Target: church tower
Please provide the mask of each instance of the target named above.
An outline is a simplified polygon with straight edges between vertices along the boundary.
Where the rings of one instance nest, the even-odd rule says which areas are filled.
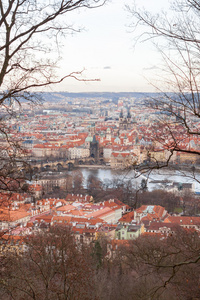
[[[127,108],[127,117],[124,117],[123,115],[123,111],[121,110],[119,118],[119,130],[124,130],[131,129],[131,117],[130,110],[131,109]]]
[[[99,160],[99,142],[96,140],[96,136],[94,134],[92,141],[90,143],[90,157],[94,158],[96,162]]]
[[[130,108],[126,108],[128,109],[127,118],[127,129],[131,129],[131,119]]]

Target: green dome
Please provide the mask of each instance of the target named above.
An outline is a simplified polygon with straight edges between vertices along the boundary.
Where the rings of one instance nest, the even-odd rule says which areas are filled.
[[[90,136],[88,136],[85,140],[85,142],[92,142],[93,140],[94,139]]]

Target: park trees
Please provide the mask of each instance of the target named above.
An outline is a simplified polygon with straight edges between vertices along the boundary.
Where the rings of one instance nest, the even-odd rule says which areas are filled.
[[[43,231],[39,232],[34,236],[24,238],[25,252],[20,252],[10,251],[7,253],[1,252],[2,262],[0,269],[1,274],[0,287],[0,294],[2,299],[33,299],[37,300],[44,299],[91,299],[94,292],[93,275],[93,270],[90,257],[85,245],[80,250],[77,245],[69,227],[53,226],[47,232]]]
[[[199,276],[197,276],[199,266],[199,235],[195,232],[190,232],[177,227],[176,234],[170,235],[164,239],[154,236],[145,236],[141,237],[136,241],[132,242],[128,248],[124,253],[124,265],[130,270],[134,270],[133,276],[135,285],[134,292],[137,300],[141,297],[143,299],[175,299],[179,298],[184,299],[194,299],[199,297]]]
[[[115,249],[113,258],[110,262],[109,269],[103,268],[104,272],[99,274],[103,280],[106,280],[107,284],[105,287],[107,295],[109,294],[111,299],[135,299],[137,300],[142,299],[146,300],[153,299],[165,300],[172,299],[197,299],[199,296],[199,278],[198,274],[199,266],[199,235],[195,232],[190,232],[177,226],[175,234],[160,238],[160,235],[141,236],[137,240],[127,241],[119,244]],[[104,296],[105,290],[101,292],[102,299],[108,299]],[[101,286],[97,284],[97,289]]]

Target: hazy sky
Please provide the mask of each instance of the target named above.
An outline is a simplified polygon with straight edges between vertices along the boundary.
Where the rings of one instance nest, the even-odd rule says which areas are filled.
[[[160,62],[156,51],[150,43],[135,43],[134,39],[136,34],[130,27],[132,20],[128,12],[125,8],[125,4],[132,5],[133,0],[112,0],[102,7],[96,9],[86,10],[81,10],[70,15],[70,22],[77,26],[86,28],[80,33],[67,37],[64,42],[63,58],[60,64],[62,74],[74,71],[80,71],[84,69],[84,78],[100,79],[100,82],[81,82],[73,80],[67,80],[62,84],[56,87],[56,90],[63,90],[71,92],[102,91],[112,91],[114,92],[127,91],[135,92],[140,91],[152,91],[154,90],[147,80],[151,81],[155,77],[157,68]],[[168,0],[137,0],[139,5],[151,10],[162,9]]]

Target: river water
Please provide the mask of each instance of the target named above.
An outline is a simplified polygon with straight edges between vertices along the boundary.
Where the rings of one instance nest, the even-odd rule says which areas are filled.
[[[162,189],[173,184],[173,182],[184,183],[193,183],[193,187],[194,191],[200,193],[200,173],[195,174],[195,176],[191,173],[187,171],[171,170],[166,169],[154,170],[150,174],[146,174],[140,175],[133,170],[129,171],[118,170],[99,168],[79,168],[83,175],[84,181],[84,185],[86,185],[87,179],[90,175],[93,175],[100,180],[105,183],[109,181],[114,179],[127,180],[132,180],[137,189],[141,184],[141,179],[147,179],[148,190]]]

